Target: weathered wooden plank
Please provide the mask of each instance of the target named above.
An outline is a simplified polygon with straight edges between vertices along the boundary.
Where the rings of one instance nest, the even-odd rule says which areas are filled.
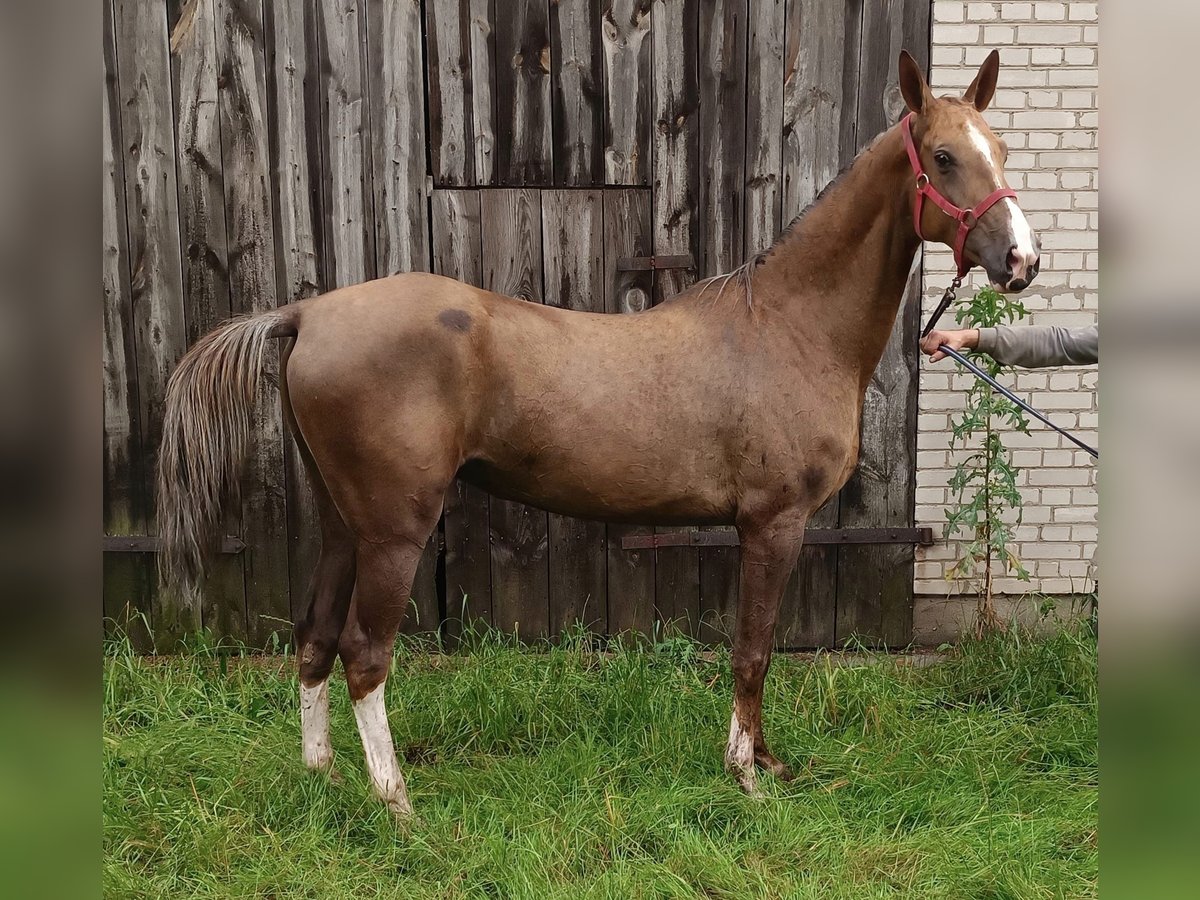
[[[603,193],[604,311],[611,314],[641,312],[652,304],[652,273],[648,271],[616,271],[617,260],[623,256],[645,256],[651,253],[653,245],[652,211],[651,197],[649,191],[633,189],[609,189]],[[626,551],[621,546],[621,538],[628,535],[653,533],[650,527],[610,523],[607,528],[607,603],[608,633],[614,635],[629,631],[648,636],[653,633],[655,620],[656,562],[655,550]]]
[[[601,191],[549,190],[542,192],[542,232],[546,304],[578,310],[603,313],[605,302],[604,282],[603,199]],[[551,514],[549,518],[549,570],[550,636],[555,637],[580,622],[592,632],[602,634],[607,632],[607,576],[606,529],[603,523]]]
[[[604,177],[607,184],[636,185],[649,183],[651,168],[652,126],[651,23],[651,0],[604,0],[602,32],[605,88],[604,93]]]
[[[421,13],[419,0],[377,0],[367,7],[368,80],[371,120],[370,142],[374,199],[376,270],[379,277],[409,271],[427,271],[430,265],[426,192],[424,93],[417,89],[425,75],[420,37]],[[411,588],[412,605],[403,627],[407,633],[436,632],[440,624],[439,601],[436,581],[439,535],[436,528],[422,555]]]
[[[367,138],[370,128],[368,105],[364,96],[364,54],[365,24],[362,13],[362,0],[317,0],[319,67],[323,83],[322,100],[324,135],[324,204],[326,219],[325,283],[328,288],[357,284],[374,277],[372,206]]]
[[[434,183],[439,186],[488,184],[493,181],[495,53],[491,0],[429,0],[425,5],[429,94],[429,143]]]
[[[709,16],[701,16],[699,29],[700,161],[700,255],[697,262],[701,278],[729,271],[742,262],[745,248],[745,209],[747,117],[746,75],[747,67],[747,0],[716,0]],[[721,624],[731,622],[736,605],[740,554],[735,547],[705,547],[698,551],[700,578],[699,599],[695,618],[688,622],[688,634],[718,636]],[[702,630],[701,620],[711,623]]]
[[[864,405],[859,466],[841,496],[840,521],[843,526],[910,526],[914,517],[917,368],[916,336],[919,327],[920,267],[911,276],[903,305],[881,360],[869,384]],[[914,548],[908,545],[866,545],[839,548],[837,631],[839,641],[854,635],[871,642],[901,647],[911,639]],[[929,71],[928,4],[905,0],[900,11],[864,6],[857,118],[857,144],[861,150],[877,133],[895,123],[904,108],[897,81],[895,61],[901,48],[908,47],[924,70]]]
[[[225,199],[228,225],[230,305],[235,313],[250,314],[275,309],[278,302],[275,261],[272,176],[269,152],[266,49],[261,0],[214,0],[217,17],[217,49],[220,66],[220,117]],[[264,364],[264,379],[253,414],[250,446],[242,481],[242,528],[248,547],[244,557],[248,639],[253,646],[264,647],[291,640],[291,612],[283,422],[279,394],[273,387],[279,376],[278,343],[270,342]]]
[[[321,198],[322,143],[320,82],[314,67],[317,59],[314,1],[288,2],[269,0],[266,4],[271,126],[269,130],[273,177],[277,294],[282,304],[294,302],[322,292],[323,248]],[[284,438],[288,528],[291,613],[293,622],[305,615],[308,589],[321,546],[316,502],[294,439]]]
[[[218,59],[216,43],[216,16],[213,0],[169,0],[168,10],[174,103],[176,112],[177,172],[179,194],[186,331],[189,346],[231,314],[228,279],[228,252],[218,91]],[[246,640],[247,628],[243,559],[237,556],[212,559],[201,593],[201,623],[218,639]],[[225,513],[225,533],[240,534],[241,512],[231,504]]]
[[[783,59],[786,0],[757,0],[751,3],[747,52],[745,196],[745,253],[748,257],[770,246],[781,229],[782,118],[784,75]]]
[[[444,514],[445,630],[448,637],[457,638],[465,627],[492,626],[492,596],[489,517],[490,496],[481,489],[456,479],[447,491]],[[431,212],[433,247],[433,271],[478,286],[483,285],[480,192],[473,190],[435,190],[432,197]]]
[[[550,85],[551,59],[547,0],[511,0],[502,11],[498,8],[495,22],[496,74],[496,181],[501,184],[523,185],[548,184],[553,178]]]
[[[492,497],[490,510],[493,622],[500,630],[519,633],[523,640],[546,636],[549,626],[548,516],[546,512],[521,504]],[[481,197],[483,287],[498,293],[535,303],[543,302],[543,273],[540,195],[536,189],[486,190]]]
[[[146,459],[152,459],[160,442],[166,382],[185,346],[183,291],[170,66],[165,4],[118,0],[115,9],[115,29],[127,214],[134,340],[138,381],[140,440]],[[153,618],[156,639],[160,649],[170,649],[179,637],[200,627],[199,600],[159,594],[154,597]],[[151,497],[152,467],[143,466],[144,496]]]
[[[103,3],[103,34],[102,247],[103,336],[102,375],[104,429],[103,452],[103,522],[105,535],[146,533],[146,508],[139,427],[125,198],[125,180],[113,27],[112,1]],[[103,599],[106,633],[126,634],[135,648],[146,651],[152,643],[148,625],[151,616],[150,595],[145,583],[153,570],[153,560],[143,556],[110,560],[111,553],[104,558]]]
[[[697,213],[699,167],[698,152],[699,106],[697,49],[699,0],[655,0],[652,10],[653,82],[653,189],[653,244],[655,254],[697,254],[699,226]],[[694,281],[695,271],[667,270],[657,274],[653,298],[658,302],[683,290]]]
[[[558,0],[550,4],[551,67],[554,147],[554,184],[589,186],[599,181],[603,165],[603,103],[602,58],[600,52],[600,0]]]
[[[699,208],[699,172],[703,166],[699,152],[700,105],[698,48],[700,11],[698,0],[657,0],[652,8],[653,82],[654,121],[653,246],[655,254],[691,254],[698,262],[701,219]],[[691,548],[666,548],[655,551],[655,609],[661,622],[684,621],[694,623],[699,619],[699,554]],[[695,269],[658,271],[654,281],[654,299],[657,303],[687,288],[695,279]]]
[[[858,11],[862,0],[845,4],[831,0],[788,0],[787,9],[783,102],[782,225],[786,225],[806,208],[854,155],[853,134],[858,44]],[[837,548],[828,546],[805,546],[782,598],[776,637],[777,645],[784,648],[828,646],[834,641],[837,594]],[[834,497],[811,517],[809,527],[829,528],[838,526],[838,497]]]
[[[420,37],[420,0],[377,0],[367,7],[367,20],[371,130],[370,137],[374,198],[377,272],[380,277],[406,271],[428,271],[429,249],[426,195],[425,116],[423,93],[419,88],[425,74]]]
[[[785,224],[798,216],[839,172],[843,162],[840,147],[844,106],[849,102],[852,114],[854,106],[853,95],[844,98],[843,74],[847,56],[847,43],[857,43],[857,31],[850,35],[846,28],[855,24],[842,0],[789,0],[787,11],[787,60],[783,104],[783,220]]]

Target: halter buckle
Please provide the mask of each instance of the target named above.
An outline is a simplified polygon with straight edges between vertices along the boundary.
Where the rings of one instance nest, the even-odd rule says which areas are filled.
[[[960,221],[962,225],[969,229],[974,227],[977,223],[978,219],[973,209],[963,209],[960,215]]]
[[[924,191],[930,184],[929,176],[924,172],[919,172],[916,178],[916,186],[918,191]]]

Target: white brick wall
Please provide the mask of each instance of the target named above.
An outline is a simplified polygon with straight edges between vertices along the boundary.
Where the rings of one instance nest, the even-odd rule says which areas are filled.
[[[1001,51],[999,86],[986,119],[1009,144],[1008,178],[1042,243],[1042,265],[1036,283],[1023,297],[1032,324],[1083,325],[1096,321],[1098,307],[1097,4],[1093,2],[970,2],[934,0],[931,85],[936,95],[964,90],[993,46]],[[1086,454],[1035,421],[1028,436],[1013,432],[1004,435],[1018,466],[1024,503],[1016,550],[1032,577],[1031,584],[1008,578],[996,583],[1002,593],[1091,591],[1088,568],[1097,540],[1096,469]],[[949,495],[946,485],[961,452],[949,450],[949,416],[961,407],[971,378],[947,360],[931,365],[922,357],[919,398],[916,523],[934,526],[937,545],[919,549],[914,588],[918,594],[956,594],[962,589],[943,577],[959,554],[941,538]],[[1026,371],[1007,379],[1017,393],[1092,444],[1098,440],[1096,367]],[[954,274],[950,250],[930,247],[925,260],[925,313],[926,317]],[[987,283],[976,269],[959,294],[965,296]]]

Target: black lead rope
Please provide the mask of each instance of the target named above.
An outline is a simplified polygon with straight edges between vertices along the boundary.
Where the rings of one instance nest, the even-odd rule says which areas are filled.
[[[1091,455],[1095,459],[1099,458],[1098,450],[1089,446],[1064,429],[1055,424],[1039,411],[1021,399],[1002,385],[962,354],[942,343],[938,349],[945,354],[953,358],[977,377],[984,381],[1022,409]],[[956,277],[941,299],[921,333],[921,341],[931,333],[942,315],[955,299],[957,289],[961,284],[961,278]]]

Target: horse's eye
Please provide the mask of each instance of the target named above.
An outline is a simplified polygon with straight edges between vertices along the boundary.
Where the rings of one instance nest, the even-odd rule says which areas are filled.
[[[942,170],[946,170],[950,168],[953,163],[952,157],[945,151],[940,150],[935,152],[934,157],[936,163]]]

